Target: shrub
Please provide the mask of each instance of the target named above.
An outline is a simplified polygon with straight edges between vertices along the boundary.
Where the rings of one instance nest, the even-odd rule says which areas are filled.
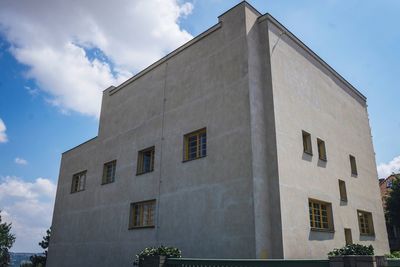
[[[354,255],[374,255],[374,249],[372,245],[366,246],[358,244],[349,244],[351,245],[347,245],[342,248],[338,249],[334,249],[334,250],[328,253],[328,256],[335,256]]]
[[[394,251],[390,254],[389,254],[384,255],[388,258],[400,259],[400,251]]]
[[[164,256],[172,258],[180,258],[181,256],[181,252],[178,248],[172,247],[167,247],[162,246],[158,247],[150,247],[146,248],[137,255],[136,256],[137,260],[138,259],[148,256]]]
[[[24,261],[26,260],[22,261],[21,260],[20,267],[33,267],[33,266],[32,262],[28,261]]]

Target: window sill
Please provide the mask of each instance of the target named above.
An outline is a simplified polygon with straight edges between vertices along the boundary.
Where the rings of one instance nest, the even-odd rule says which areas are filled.
[[[71,191],[70,194],[72,194],[84,191],[86,190],[84,189],[76,191]]]
[[[204,155],[206,156],[203,156],[191,159],[186,159],[181,162],[183,163],[195,160],[203,158],[204,158],[208,155]]]
[[[109,181],[111,182],[104,182],[100,185],[105,185],[114,183],[114,181]]]
[[[369,237],[375,237],[375,233],[368,234],[364,233],[360,233],[360,236]]]
[[[144,172],[136,173],[136,176],[138,176],[153,172],[154,172],[154,169],[146,172]]]
[[[155,225],[152,225],[148,226],[131,226],[127,229],[130,230],[140,229],[151,228],[155,228]]]
[[[340,199],[341,202],[346,203],[348,202],[348,199]]]
[[[327,158],[319,158],[320,161],[327,162]]]
[[[313,156],[313,153],[308,151],[303,151],[303,153],[309,155],[309,156]]]
[[[328,229],[314,228],[310,228],[311,231],[318,232],[330,233],[334,233],[336,231],[333,229]]]

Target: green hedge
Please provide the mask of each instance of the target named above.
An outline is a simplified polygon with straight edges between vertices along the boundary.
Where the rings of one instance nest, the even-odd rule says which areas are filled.
[[[354,255],[374,255],[374,249],[372,245],[366,246],[358,244],[350,244],[338,249],[337,248],[332,251],[328,253],[328,256],[335,256]]]
[[[400,259],[400,251],[394,251],[390,254],[385,255],[387,258]]]
[[[148,256],[165,256],[169,258],[181,258],[181,251],[177,248],[173,247],[169,247],[161,246],[159,247],[150,247],[146,248],[138,254],[136,256],[137,260],[138,259]]]

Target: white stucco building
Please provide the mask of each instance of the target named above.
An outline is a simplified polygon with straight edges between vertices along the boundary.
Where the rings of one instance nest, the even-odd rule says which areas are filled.
[[[111,87],[104,91],[98,136],[68,151],[63,153],[54,212],[48,266],[131,266],[135,254],[146,246],[169,245],[181,248],[184,257],[229,258],[326,258],[327,252],[350,242],[373,245],[377,254],[388,253],[388,243],[377,178],[376,166],[365,97],[269,14],[262,15],[247,3],[242,2],[219,17],[217,24],[117,87]]]

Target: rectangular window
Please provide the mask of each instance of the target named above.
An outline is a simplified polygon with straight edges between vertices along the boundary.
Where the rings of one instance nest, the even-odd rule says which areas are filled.
[[[312,155],[312,151],[311,136],[310,134],[304,131],[302,131],[303,145],[303,152],[308,154]]]
[[[309,209],[310,225],[312,230],[333,231],[334,227],[333,228],[332,211],[331,204],[329,203],[316,200],[309,199]]]
[[[149,201],[139,202],[135,203],[131,203],[130,212],[130,220],[129,227],[130,229],[135,228],[154,227],[155,223],[154,222],[154,217],[156,204],[156,200],[151,200]]]
[[[152,172],[154,169],[154,160],[155,148],[154,146],[140,151],[138,152],[137,171],[137,175],[143,174],[148,172]]]
[[[324,141],[318,138],[317,139],[318,148],[319,158],[320,160],[327,161],[327,159],[325,143]]]
[[[344,231],[345,235],[345,239],[346,245],[348,245],[353,244],[352,237],[351,229],[345,228]]]
[[[187,133],[184,137],[184,161],[185,161],[191,160],[207,156],[206,155],[207,149],[207,141],[206,128],[204,128],[188,134]]]
[[[88,171],[84,171],[73,175],[72,181],[71,192],[72,193],[82,191],[85,189],[86,177],[86,172]]]
[[[357,169],[356,160],[354,156],[350,155],[349,156],[351,168],[351,174],[353,175],[357,175],[358,173],[357,174]]]
[[[358,220],[359,224],[360,232],[361,235],[374,235],[373,222],[372,218],[372,214],[369,212],[362,211],[358,210],[357,212],[358,216]]]
[[[346,202],[347,202],[347,198],[346,185],[344,181],[340,180],[338,180],[339,182],[340,199],[341,201]]]
[[[104,164],[102,182],[102,184],[106,184],[111,183],[115,181],[116,164],[116,160],[109,162]]]

